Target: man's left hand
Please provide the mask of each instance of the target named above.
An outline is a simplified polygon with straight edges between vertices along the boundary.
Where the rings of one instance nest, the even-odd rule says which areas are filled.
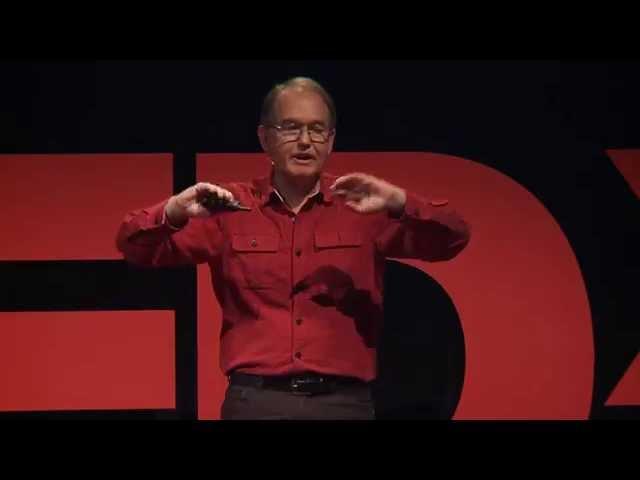
[[[386,209],[391,213],[395,215],[399,215],[403,212],[406,201],[406,191],[386,181],[364,173],[352,173],[339,177],[330,188],[334,195],[340,195],[345,197],[345,204],[357,211],[361,213],[374,213]]]

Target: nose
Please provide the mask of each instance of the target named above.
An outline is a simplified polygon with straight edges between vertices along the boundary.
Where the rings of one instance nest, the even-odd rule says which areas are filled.
[[[301,128],[300,134],[298,138],[298,143],[302,145],[310,145],[311,141],[310,140],[310,134],[307,126],[306,125]]]

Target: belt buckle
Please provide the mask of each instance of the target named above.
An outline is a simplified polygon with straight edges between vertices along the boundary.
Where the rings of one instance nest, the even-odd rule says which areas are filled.
[[[290,382],[291,392],[295,395],[302,395],[309,396],[320,393],[324,393],[328,391],[328,386],[322,376],[316,379],[305,377],[293,377]]]

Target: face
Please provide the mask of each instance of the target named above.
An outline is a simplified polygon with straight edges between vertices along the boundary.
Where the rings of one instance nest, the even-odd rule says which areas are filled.
[[[330,113],[328,108],[320,95],[313,91],[296,89],[285,89],[278,97],[274,106],[274,123],[280,125],[281,130],[260,125],[258,133],[262,147],[274,163],[274,169],[281,175],[291,181],[305,181],[312,177],[317,177],[322,169],[333,148],[334,135],[326,136],[330,129]],[[299,126],[303,127],[296,139],[295,129]],[[321,134],[325,132],[326,141]]]

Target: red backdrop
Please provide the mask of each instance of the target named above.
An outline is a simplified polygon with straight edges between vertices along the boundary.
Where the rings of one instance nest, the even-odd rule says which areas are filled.
[[[624,375],[607,400],[606,405],[618,406],[619,405],[640,405],[640,353],[638,353]],[[636,195],[640,198],[640,150],[626,149],[607,150],[607,152],[616,167],[620,172]],[[638,221],[637,218],[630,221]]]
[[[557,222],[533,195],[509,177],[471,160],[444,155],[406,152],[402,153],[335,153],[327,168],[336,174],[365,170],[425,196],[447,197],[473,225],[473,238],[468,248],[453,261],[437,264],[407,261],[436,279],[453,300],[463,325],[466,363],[464,384],[455,419],[564,419],[587,418],[592,396],[594,364],[593,331],[584,283],[575,255]],[[0,410],[113,409],[175,408],[175,345],[173,312],[151,311],[75,312],[0,312]],[[171,154],[125,155],[1,155],[0,196],[5,227],[0,238],[0,260],[88,260],[120,258],[113,241],[120,220],[128,210],[152,204],[172,194]],[[217,419],[226,382],[218,367],[219,306],[211,291],[208,268],[198,267],[198,350],[199,418]],[[242,180],[268,173],[268,160],[261,154],[200,154],[197,159],[197,180],[217,181]],[[638,404],[638,357],[609,399],[610,404]],[[632,186],[637,189],[638,155],[627,151],[611,157]]]
[[[89,311],[53,312],[0,312],[0,410],[160,409],[175,408],[175,356],[174,311]],[[60,154],[56,155],[0,155],[0,203],[3,207],[3,230],[0,236],[0,260],[88,260],[121,258],[115,246],[115,233],[125,213],[133,207],[144,206],[170,195],[172,191],[172,154]]]

